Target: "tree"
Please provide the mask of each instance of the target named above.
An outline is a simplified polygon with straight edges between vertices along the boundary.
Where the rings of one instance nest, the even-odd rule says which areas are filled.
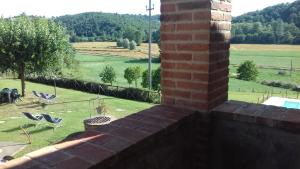
[[[124,73],[124,77],[128,82],[130,86],[134,80],[135,81],[135,85],[137,88],[137,81],[141,76],[141,68],[138,66],[134,67],[127,67],[129,68],[125,69]]]
[[[129,46],[130,44],[129,40],[127,38],[123,40],[123,48],[127,49],[131,46]]]
[[[119,39],[118,39],[116,43],[117,43],[117,47],[123,47],[123,41],[125,41],[121,38]]]
[[[113,82],[117,81],[116,80],[116,73],[113,67],[109,65],[105,66],[105,67],[99,75],[100,76],[102,81],[105,83],[110,83],[112,86]]]
[[[132,50],[136,49],[137,44],[136,43],[135,41],[131,41],[129,45],[129,49]]]
[[[137,46],[140,46],[143,40],[143,35],[141,31],[135,31],[135,35],[133,40],[135,41]]]
[[[14,18],[7,18],[9,19],[0,18],[0,67],[4,70],[10,70],[18,72],[21,80],[22,92],[22,96],[25,97],[25,79],[26,73],[39,73],[51,71],[54,72],[58,72],[67,64],[71,64],[74,57],[74,50],[69,43],[69,38],[66,34],[66,31],[60,26],[51,20],[35,17],[29,17],[23,14]]]
[[[152,70],[152,89],[155,90],[159,91],[160,89],[160,84],[161,78],[160,74],[161,70],[160,68],[155,69],[157,70]],[[141,82],[142,87],[147,88],[149,87],[149,78],[148,80],[149,75],[148,70],[146,70],[143,72],[142,79],[142,84]]]
[[[238,75],[238,79],[249,81],[256,80],[257,77],[259,72],[258,71],[256,66],[254,62],[249,60],[247,61],[246,61],[239,66],[237,70]]]

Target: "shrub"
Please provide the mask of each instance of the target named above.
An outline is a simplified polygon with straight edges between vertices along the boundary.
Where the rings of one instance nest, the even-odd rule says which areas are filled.
[[[160,75],[161,69],[159,68],[155,70],[152,70],[152,89],[158,91],[160,91],[160,82],[161,78]],[[147,70],[143,72],[142,78],[142,82],[141,84],[144,88],[148,88],[149,87],[148,70]]]
[[[101,84],[92,82],[87,82],[79,80],[70,79],[66,79],[58,78],[60,79],[56,79],[56,86],[59,87],[69,89],[79,90],[80,91],[103,95],[116,97],[121,98],[146,102],[156,103],[160,103],[160,93],[158,92],[147,91],[142,89],[136,88],[128,88],[113,86],[109,86],[105,84]],[[29,78],[28,76],[27,80],[32,82],[44,84],[49,85],[53,85],[53,79],[47,78],[43,77],[39,77],[35,78],[33,77]]]
[[[279,75],[285,76],[287,74],[285,70],[279,70],[278,72],[278,76]]]
[[[261,83],[264,85],[275,87],[283,88],[285,89],[289,89],[296,90],[297,88],[297,84],[285,82],[279,81],[262,81]]]
[[[129,45],[131,47],[128,49],[132,50],[136,49],[137,44],[136,43],[135,41],[131,41]]]
[[[128,82],[130,86],[134,80],[135,81],[135,85],[137,88],[137,81],[141,76],[141,69],[138,65],[137,67],[128,67],[124,72],[124,77]]]
[[[249,81],[256,80],[257,77],[259,72],[258,71],[256,66],[254,62],[252,61],[246,61],[240,65],[237,70],[238,75],[238,79]]]
[[[125,41],[121,38],[117,40],[117,47],[123,47],[123,41]]]
[[[127,38],[123,40],[123,48],[127,48],[125,49],[129,48],[130,43],[128,39]]]
[[[100,76],[102,81],[105,83],[110,83],[112,86],[112,83],[116,81],[116,73],[112,66],[107,65],[102,71],[99,75]]]

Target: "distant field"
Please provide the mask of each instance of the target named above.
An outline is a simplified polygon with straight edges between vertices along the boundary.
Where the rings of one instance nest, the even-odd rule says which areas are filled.
[[[237,45],[233,44],[235,45],[231,45],[231,51],[230,60],[231,64],[239,64],[244,61],[247,60],[253,60],[259,66],[266,66],[283,67],[290,68],[291,64],[291,60],[294,68],[296,68],[300,69],[300,45],[243,45]]]
[[[139,45],[136,50],[132,50],[121,48],[116,47],[116,42],[84,42],[82,43],[74,43],[73,45],[76,49],[78,53],[82,54],[95,55],[104,55],[121,56],[137,58],[144,58],[149,55],[148,54],[148,44],[143,43],[140,47]],[[159,54],[159,49],[157,44],[152,44],[152,52],[153,56],[158,56]]]
[[[230,99],[252,102],[257,102],[258,98],[262,97],[264,92],[273,91],[280,95],[287,91],[283,89],[275,88],[259,84],[262,80],[278,80],[300,84],[300,71],[293,72],[291,77],[287,71],[288,75],[284,76],[278,75],[278,70],[282,67],[289,67],[292,59],[293,64],[293,68],[297,68],[300,69],[300,46],[284,45],[231,45],[231,51],[230,62],[237,65],[246,60],[253,60],[258,66],[270,66],[277,67],[279,68],[267,69],[259,68],[260,73],[257,82],[249,82],[238,80],[234,78],[230,78],[229,89]],[[79,43],[73,44],[78,51],[76,58],[81,64],[78,68],[78,72],[72,74],[72,76],[78,79],[82,79],[88,81],[101,82],[101,81],[98,75],[105,65],[112,65],[115,69],[117,73],[117,81],[114,85],[127,86],[129,85],[123,77],[124,71],[127,67],[135,65],[141,66],[143,70],[147,70],[147,44],[143,44],[138,51],[130,51],[126,49],[121,49],[114,47],[116,43],[108,42],[102,43]],[[237,67],[230,65],[230,74],[236,74]],[[289,91],[288,97],[296,98],[296,93]],[[160,64],[156,62],[153,64],[153,68],[157,68]],[[153,53],[158,54],[158,49],[156,45]],[[254,89],[255,93],[252,92]]]

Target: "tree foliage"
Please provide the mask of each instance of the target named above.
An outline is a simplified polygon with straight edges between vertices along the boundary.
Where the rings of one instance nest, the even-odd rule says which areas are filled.
[[[160,89],[161,74],[160,76],[161,69],[159,68],[155,69],[157,70],[152,70],[152,89],[155,90],[159,91]],[[149,72],[150,71],[146,70],[143,72],[142,79],[142,84],[141,82],[142,87],[147,88],[149,87]]]
[[[65,29],[52,21],[44,18],[33,17],[29,17],[24,14],[13,18],[0,18],[0,66],[3,71],[10,70],[18,72],[21,79],[22,89],[22,95],[25,96],[25,73],[29,73],[58,72],[65,66],[69,66],[72,64],[74,56],[74,50],[69,43],[69,38],[66,34]]]
[[[100,76],[102,81],[105,83],[110,83],[112,86],[113,82],[117,81],[116,80],[116,73],[113,67],[109,65],[105,66],[105,67],[99,75]]]
[[[132,40],[129,45],[129,49],[132,50],[136,49],[137,44],[136,43],[136,42]]]
[[[91,12],[74,15],[68,15],[62,16],[55,18],[55,21],[64,25],[68,29],[68,33],[71,35],[70,40],[71,42],[90,41],[115,41],[119,38],[128,38],[131,42],[131,40],[135,40],[139,46],[141,40],[143,41],[147,39],[146,35],[148,31],[148,16],[144,15],[134,15],[109,13]],[[153,16],[152,26],[152,30],[158,30],[160,25],[159,16]]]
[[[130,43],[129,38],[128,40],[127,38],[123,40],[123,48],[127,49],[130,48]]]
[[[269,7],[259,11],[252,12],[233,18],[232,35],[232,43],[248,43],[271,44],[300,44],[299,40],[300,36],[300,1],[298,0],[293,3],[289,3],[281,4]]]
[[[130,86],[133,83],[131,82],[135,82],[135,86],[137,87],[137,82],[138,80],[141,76],[141,68],[138,66],[134,67],[129,67],[126,69],[125,69],[124,73],[124,77],[128,82]]]
[[[238,79],[249,81],[256,80],[257,77],[259,73],[255,64],[253,61],[246,61],[240,65],[237,70],[238,75]]]
[[[117,47],[123,47],[123,45],[124,41],[123,43],[124,39],[123,38],[119,38],[116,43],[117,45]]]

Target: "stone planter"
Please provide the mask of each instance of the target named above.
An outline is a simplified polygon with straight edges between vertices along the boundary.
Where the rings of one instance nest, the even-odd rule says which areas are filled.
[[[85,127],[85,131],[92,131],[102,126],[109,124],[112,120],[112,118],[107,116],[98,116],[96,117],[92,117],[94,118],[87,119],[83,121]]]

